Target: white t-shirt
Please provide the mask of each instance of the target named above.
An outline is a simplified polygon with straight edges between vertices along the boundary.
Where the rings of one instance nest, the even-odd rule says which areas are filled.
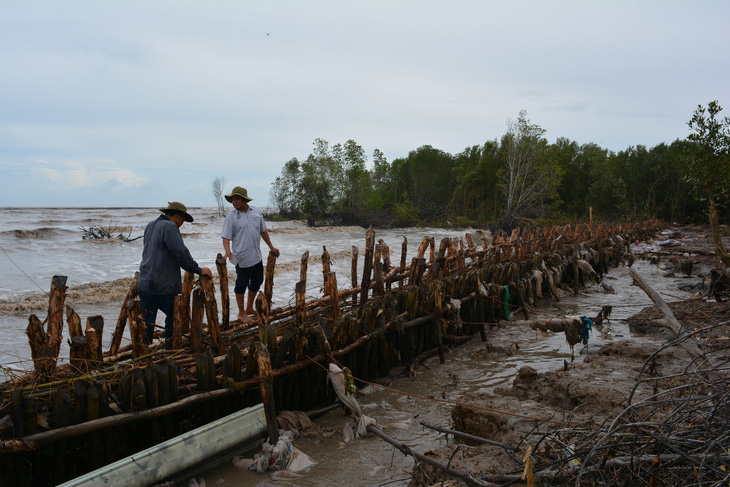
[[[230,240],[230,247],[232,254],[232,264],[242,267],[250,267],[262,261],[262,255],[260,247],[261,233],[266,231],[266,226],[263,216],[258,208],[248,205],[248,212],[234,210],[227,215],[224,221],[221,237]]]

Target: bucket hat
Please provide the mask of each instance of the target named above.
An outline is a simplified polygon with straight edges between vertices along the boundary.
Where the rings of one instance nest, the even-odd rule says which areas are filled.
[[[248,197],[246,189],[239,186],[236,186],[229,195],[225,195],[225,197],[228,202],[232,202],[232,196],[237,195],[241,197],[248,202],[253,200],[251,199],[253,198]]]
[[[188,213],[185,205],[179,202],[168,202],[167,208],[162,208],[158,210],[166,214],[171,214],[177,213],[182,214],[186,222],[193,222],[194,220],[192,216]]]

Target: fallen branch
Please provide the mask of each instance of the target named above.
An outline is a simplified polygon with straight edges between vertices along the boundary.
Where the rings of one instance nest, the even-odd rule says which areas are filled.
[[[446,472],[447,474],[464,481],[468,484],[480,487],[496,487],[496,484],[480,480],[467,473],[455,470],[444,464],[424,455],[414,451],[407,445],[396,440],[387,435],[374,425],[368,425],[367,431],[379,437],[406,455],[410,455],[418,460],[429,464],[437,468]]]

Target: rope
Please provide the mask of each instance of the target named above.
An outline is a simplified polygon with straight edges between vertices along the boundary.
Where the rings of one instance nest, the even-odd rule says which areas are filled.
[[[34,284],[43,292],[47,295],[49,295],[48,291],[45,290],[40,286],[21,268],[13,261],[2,246],[0,246],[0,250],[2,250],[2,251],[11,263],[19,270]]]

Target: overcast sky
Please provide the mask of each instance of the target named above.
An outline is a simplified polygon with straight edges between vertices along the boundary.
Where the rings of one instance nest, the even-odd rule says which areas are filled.
[[[225,177],[227,192],[237,185],[245,186],[259,207],[268,204],[270,185],[290,158],[306,159],[318,137],[333,145],[354,139],[372,159],[373,149],[380,149],[390,162],[425,144],[453,154],[502,136],[523,108],[530,122],[542,126],[550,143],[561,137],[618,151],[637,145],[652,146],[688,136],[687,122],[696,107],[717,99],[730,116],[730,0],[432,1],[222,1],[0,0],[0,206],[158,206],[177,199],[190,206],[216,206],[210,187],[214,177]]]

